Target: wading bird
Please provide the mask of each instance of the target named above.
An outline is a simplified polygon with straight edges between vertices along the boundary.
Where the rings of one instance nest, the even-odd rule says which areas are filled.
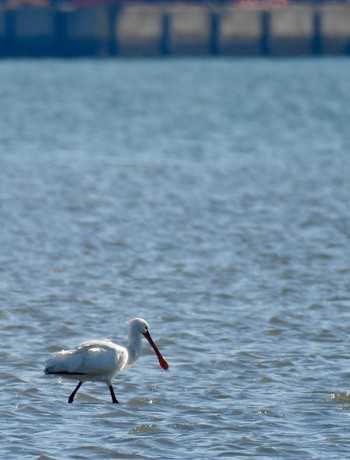
[[[114,391],[111,381],[113,377],[120,373],[123,369],[127,368],[135,364],[140,355],[142,344],[142,335],[146,338],[152,347],[157,356],[160,365],[165,371],[169,367],[167,362],[162,355],[153,341],[150,334],[148,324],[144,319],[136,318],[128,321],[129,332],[128,336],[129,344],[125,347],[118,345],[107,339],[93,340],[82,343],[77,348],[70,350],[63,350],[52,355],[45,364],[44,374],[56,375],[73,380],[78,380],[78,384],[69,397],[68,403],[72,403],[76,394],[83,383],[89,381],[100,381],[106,383],[109,388],[113,403],[118,403]]]

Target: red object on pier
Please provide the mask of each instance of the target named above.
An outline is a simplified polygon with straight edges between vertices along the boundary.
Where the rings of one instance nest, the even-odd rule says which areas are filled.
[[[66,0],[64,3],[75,8],[95,8],[102,7],[111,6],[115,4],[127,3],[131,3],[134,1],[132,0]]]

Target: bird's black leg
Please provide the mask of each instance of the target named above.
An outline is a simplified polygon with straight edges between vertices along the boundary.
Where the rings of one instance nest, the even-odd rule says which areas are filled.
[[[74,398],[76,394],[81,386],[83,382],[81,381],[80,380],[78,384],[72,393],[69,397],[68,399],[68,403],[73,403]]]
[[[119,402],[116,398],[113,387],[112,386],[111,384],[109,387],[109,388],[112,399],[112,402],[115,403],[119,404]]]

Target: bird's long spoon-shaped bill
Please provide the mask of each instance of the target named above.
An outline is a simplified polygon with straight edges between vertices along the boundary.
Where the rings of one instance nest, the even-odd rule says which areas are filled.
[[[152,347],[156,354],[160,365],[164,370],[168,370],[169,366],[167,362],[162,355],[157,347],[153,341],[149,332],[147,331],[144,335]]]

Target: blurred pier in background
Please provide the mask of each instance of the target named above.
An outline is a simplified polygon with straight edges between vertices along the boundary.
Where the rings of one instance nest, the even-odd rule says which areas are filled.
[[[169,2],[155,3],[118,2],[91,0],[76,0],[69,3],[47,3],[43,0],[33,0],[32,4],[0,2],[0,57],[64,57],[87,56],[101,57],[120,56],[257,56],[350,55],[350,3],[286,3],[282,0],[276,3],[245,0],[233,3],[173,3]]]

